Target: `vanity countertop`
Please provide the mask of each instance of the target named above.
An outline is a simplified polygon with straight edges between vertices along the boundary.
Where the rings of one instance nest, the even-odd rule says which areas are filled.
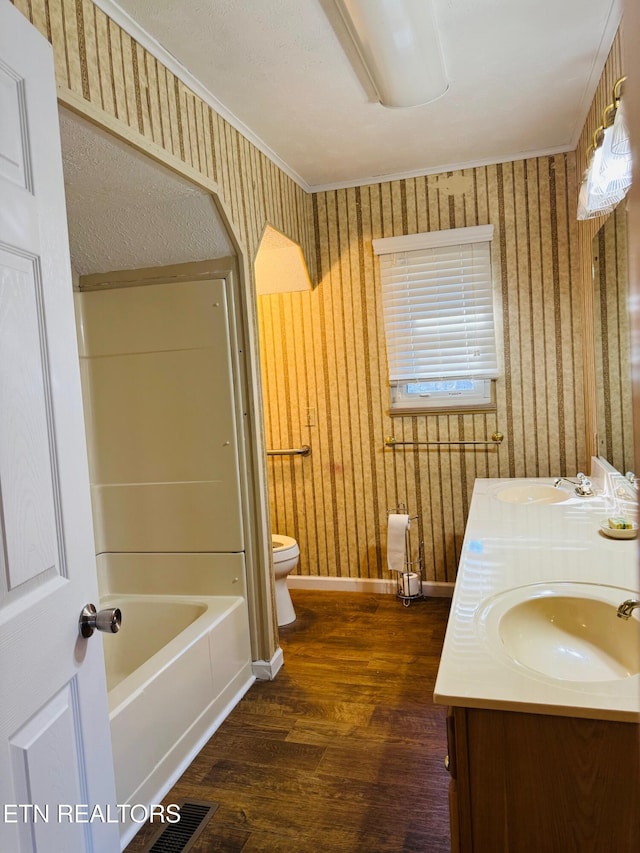
[[[576,681],[553,678],[519,664],[487,638],[486,627],[480,615],[490,600],[518,587],[563,582],[615,587],[614,599],[638,598],[638,540],[611,540],[600,532],[600,522],[615,512],[610,482],[601,494],[588,498],[571,497],[562,503],[507,503],[495,497],[505,487],[535,484],[553,484],[553,479],[477,479],[474,488],[434,696],[436,702],[453,706],[523,711],[534,713],[623,721],[640,721],[640,674],[606,681]],[[631,619],[638,620],[638,610]]]

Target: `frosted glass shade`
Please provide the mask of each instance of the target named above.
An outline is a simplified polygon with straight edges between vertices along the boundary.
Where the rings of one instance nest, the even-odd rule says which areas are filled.
[[[623,100],[621,99],[618,106],[614,120],[611,147],[612,152],[617,155],[628,155],[631,151],[630,136],[626,122],[625,111],[623,105]]]
[[[601,158],[594,155],[590,167],[585,170],[579,191],[577,213],[577,220],[586,220],[610,213],[620,201],[624,198],[625,192],[602,193],[594,189],[594,174],[595,168],[599,168],[599,162]]]
[[[382,104],[391,107],[408,107],[426,104],[441,96],[448,88],[438,30],[432,0],[335,0],[337,6],[361,60]]]
[[[614,136],[614,126],[605,129],[602,144],[598,150],[599,154],[597,170],[595,166],[596,160],[594,156],[593,192],[605,195],[622,192],[624,194],[631,184],[632,177],[631,170],[631,158],[630,153],[624,154],[615,154],[612,149],[612,143]]]

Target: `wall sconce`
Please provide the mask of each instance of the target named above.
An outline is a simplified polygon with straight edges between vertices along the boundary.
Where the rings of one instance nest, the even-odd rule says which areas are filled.
[[[606,107],[603,113],[603,124],[594,132],[592,144],[587,151],[588,166],[583,176],[579,194],[577,218],[581,221],[610,213],[625,196],[631,184],[632,176],[632,165],[629,135],[624,116],[621,93],[622,85],[626,77],[622,77],[616,83],[613,90],[613,102]]]
[[[448,88],[440,42],[432,0],[345,0],[334,0],[358,54],[382,105],[390,107],[406,107],[423,105],[440,97]]]

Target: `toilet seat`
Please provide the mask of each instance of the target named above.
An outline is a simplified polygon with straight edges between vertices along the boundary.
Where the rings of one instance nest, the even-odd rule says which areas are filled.
[[[300,554],[300,550],[297,541],[291,537],[279,534],[272,534],[273,561],[277,618],[278,628],[295,621],[296,616],[287,585],[287,575],[297,567]]]
[[[296,551],[299,555],[299,548],[297,542],[294,538],[278,534],[274,534],[272,537],[272,544],[274,561],[278,562],[282,560],[290,558]],[[287,552],[293,552],[290,554]]]

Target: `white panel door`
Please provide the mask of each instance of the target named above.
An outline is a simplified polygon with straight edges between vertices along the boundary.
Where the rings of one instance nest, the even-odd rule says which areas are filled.
[[[7,0],[0,0],[0,808],[0,850],[15,853],[113,853],[119,849],[118,823],[107,822],[107,805],[115,815],[115,794],[101,638],[79,639],[78,618],[85,603],[97,601],[97,585],[68,247],[54,71],[50,45]],[[89,822],[94,805],[102,810]]]

